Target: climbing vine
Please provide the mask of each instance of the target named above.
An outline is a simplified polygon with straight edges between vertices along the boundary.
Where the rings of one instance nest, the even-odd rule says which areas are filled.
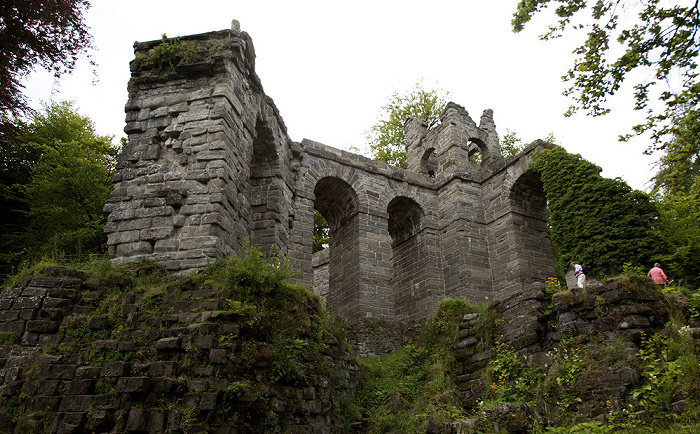
[[[646,193],[633,189],[620,179],[610,179],[600,176],[601,168],[575,154],[571,154],[560,147],[543,150],[534,155],[534,162],[531,167],[540,174],[547,200],[547,210],[550,221],[550,238],[554,249],[557,270],[560,275],[565,273],[571,260],[584,264],[595,274],[605,274],[615,271],[621,271],[624,263],[645,264],[652,263],[662,250],[662,243],[654,228],[658,223],[658,211]]]

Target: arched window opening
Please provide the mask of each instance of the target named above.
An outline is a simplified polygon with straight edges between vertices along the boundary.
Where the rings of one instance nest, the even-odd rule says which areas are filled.
[[[409,321],[424,317],[430,313],[435,307],[439,296],[436,285],[438,271],[435,266],[435,252],[430,250],[430,236],[425,233],[424,221],[425,215],[419,204],[412,199],[405,197],[397,197],[390,202],[387,209],[389,215],[388,224],[388,230],[392,239],[391,250],[392,284],[394,292],[394,306],[396,319]]]
[[[346,221],[351,218],[356,214],[358,209],[357,205],[358,201],[356,193],[352,189],[347,183],[337,178],[328,177],[322,179],[318,182],[314,192],[316,197],[315,204],[315,209],[325,218],[331,234],[341,226]]]
[[[485,158],[485,153],[486,145],[478,139],[470,139],[469,144],[467,149],[468,157],[470,162],[476,164],[481,165]]]
[[[360,281],[358,201],[357,195],[350,185],[341,179],[333,177],[327,177],[319,180],[314,190],[315,197],[314,206],[314,242],[318,235],[327,239],[325,248],[315,252],[312,259],[314,267],[314,292],[323,298],[330,309],[339,314],[351,317],[358,315],[360,292],[359,281]],[[324,226],[319,217],[326,221]]]
[[[434,177],[437,170],[438,165],[437,154],[435,148],[428,148],[424,153],[421,159],[420,172],[428,175]]]
[[[404,197],[399,197],[392,200],[389,204],[387,208],[389,216],[388,227],[389,233],[392,239],[392,245],[397,245],[411,238],[419,232],[424,215],[423,211],[417,203],[412,199]]]
[[[313,237],[312,252],[315,253],[325,249],[329,246],[330,236],[330,230],[327,222],[324,216],[316,209],[314,209],[314,220]]]

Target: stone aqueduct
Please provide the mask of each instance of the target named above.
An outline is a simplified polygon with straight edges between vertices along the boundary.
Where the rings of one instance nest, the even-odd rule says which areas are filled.
[[[531,153],[544,145],[537,141],[517,156],[503,160],[490,109],[484,112],[478,126],[461,106],[450,103],[443,112],[439,126],[429,130],[419,119],[406,121],[408,171],[308,140],[293,142],[272,100],[265,94],[254,68],[255,54],[250,36],[236,28],[170,40],[136,43],[126,114],[128,143],[120,157],[114,179],[115,189],[105,206],[110,255],[116,262],[149,258],[178,273],[193,270],[240,248],[247,238],[254,247],[286,252],[301,282],[323,294],[330,309],[348,318],[373,317],[410,321],[428,316],[442,297],[462,297],[478,303],[502,297],[555,274],[548,235],[544,193],[537,175],[528,170]],[[312,241],[314,208],[329,221],[330,247],[321,253],[327,260],[312,257]],[[158,46],[166,43],[183,50],[196,50],[196,61],[178,58],[163,63]],[[471,163],[468,157],[475,152],[481,153],[481,164]]]

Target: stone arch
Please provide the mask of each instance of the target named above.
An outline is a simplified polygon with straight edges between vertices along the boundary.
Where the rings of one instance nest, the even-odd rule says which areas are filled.
[[[335,231],[356,214],[359,210],[359,202],[357,194],[348,183],[339,178],[333,177],[324,177],[318,181],[314,189],[315,199],[315,207],[324,217],[329,225],[331,232]]]
[[[396,197],[387,205],[387,211],[389,215],[388,226],[389,233],[392,239],[392,247],[397,245],[415,236],[420,230],[425,214],[420,206],[415,200],[405,197]]]
[[[388,220],[388,229],[392,240],[391,245],[392,284],[394,292],[395,316],[400,320],[416,320],[430,314],[436,306],[440,296],[439,269],[436,265],[439,261],[437,251],[431,247],[436,245],[437,236],[426,230],[424,210],[415,200],[404,196],[399,196],[392,199],[387,206]]]
[[[291,208],[291,194],[290,187],[284,182],[285,158],[285,142],[278,132],[279,126],[273,117],[267,116],[260,112],[255,125],[255,132],[250,150],[250,173],[249,177],[251,230],[250,237],[252,246],[261,248],[264,252],[272,248],[277,252],[284,252],[288,244],[293,222],[289,212]]]
[[[328,249],[328,286],[329,290],[326,300],[327,306],[335,312],[344,316],[355,317],[359,315],[360,309],[360,258],[359,245],[360,241],[359,232],[359,201],[357,193],[348,183],[339,178],[333,177],[324,177],[318,181],[314,189],[315,198],[314,206],[325,218],[329,226],[330,239]]]
[[[521,212],[546,221],[546,198],[541,180],[539,174],[531,170],[527,170],[517,178],[510,188],[509,193],[509,200],[512,206]]]
[[[494,288],[500,288],[507,294],[528,286],[537,281],[544,281],[555,274],[551,246],[548,234],[548,220],[546,212],[546,198],[539,174],[527,168],[528,158],[521,160],[511,173],[512,182],[504,185],[508,212],[505,219],[505,235],[499,239],[497,248],[502,252],[501,256],[510,259],[495,266],[493,272]]]
[[[475,154],[479,154],[479,165],[483,165],[486,161],[491,155],[491,153],[486,143],[480,139],[474,137],[470,137],[468,141],[467,153],[470,160]]]
[[[428,149],[426,149],[421,158],[420,165],[420,173],[426,174],[434,178],[438,167],[438,162],[437,155],[435,147],[431,147]]]

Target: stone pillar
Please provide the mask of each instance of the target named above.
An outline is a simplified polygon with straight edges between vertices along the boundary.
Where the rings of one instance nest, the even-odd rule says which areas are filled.
[[[438,168],[438,173],[443,175],[448,176],[457,172],[465,172],[469,166],[470,146],[470,138],[474,135],[469,132],[476,130],[476,125],[471,119],[466,111],[460,106],[453,103],[449,103],[441,115],[441,124],[437,131],[437,134],[435,146],[437,154]]]
[[[360,213],[359,236],[360,249],[359,256],[361,274],[359,283],[360,301],[363,310],[360,316],[389,319],[394,319],[394,297],[391,284],[391,248],[388,230],[388,220],[385,213],[380,214],[371,211]]]
[[[445,296],[450,297],[463,297],[471,303],[481,303],[493,301],[487,230],[484,220],[484,211],[481,199],[481,185],[471,181],[455,179],[439,191],[440,205],[443,268],[445,283]]]
[[[492,259],[493,289],[500,299],[538,282],[543,282],[549,277],[555,276],[553,255],[548,233],[546,210],[546,199],[538,174],[528,171],[518,177],[510,189],[499,194],[503,201],[499,207],[488,213]],[[502,188],[507,188],[509,183],[501,183]]]
[[[424,173],[429,174],[426,165],[423,160],[426,152],[434,149],[424,141],[428,133],[427,128],[428,126],[425,120],[413,117],[409,117],[404,124],[404,131],[406,139],[406,156],[407,170],[417,173]],[[437,169],[436,166],[433,171]]]

